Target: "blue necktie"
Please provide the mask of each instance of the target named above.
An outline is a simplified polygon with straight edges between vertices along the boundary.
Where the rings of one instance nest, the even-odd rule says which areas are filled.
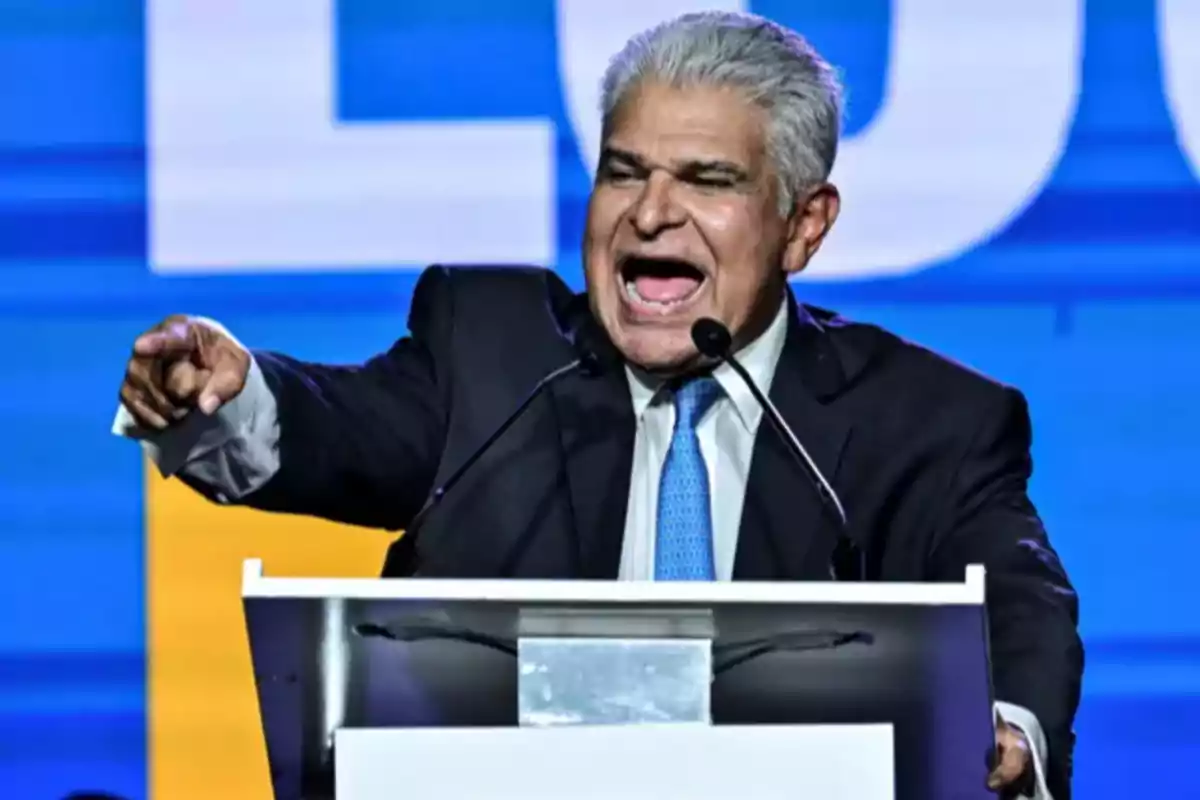
[[[656,533],[655,580],[713,580],[714,576],[710,490],[706,465],[700,447],[696,431],[699,421],[720,395],[720,386],[713,377],[701,377],[682,384],[675,393],[675,423],[673,435],[660,479]]]

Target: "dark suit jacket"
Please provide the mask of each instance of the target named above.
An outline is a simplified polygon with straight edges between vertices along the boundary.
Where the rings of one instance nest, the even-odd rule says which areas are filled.
[[[873,326],[858,324],[792,302],[785,347],[771,387],[771,397],[836,488],[848,512],[852,537],[866,547],[871,578],[892,581],[959,581],[967,563],[986,564],[996,697],[1033,710],[1049,738],[1051,791],[1066,797],[1082,668],[1076,596],[1025,491],[1030,472],[1030,421],[1023,395]],[[282,468],[267,485],[244,500],[248,505],[392,530],[403,530],[428,496],[499,424],[544,374],[574,358],[548,309],[572,296],[556,275],[541,269],[433,267],[423,275],[414,293],[407,337],[361,367],[335,367],[303,363],[278,354],[255,354],[280,407]],[[386,572],[442,577],[617,578],[636,426],[624,373],[615,369],[607,378],[568,377],[551,389],[467,476],[428,519],[417,538],[394,546]],[[822,516],[815,492],[795,488],[804,478],[766,423],[757,435],[735,562],[735,580],[825,580],[835,533]]]

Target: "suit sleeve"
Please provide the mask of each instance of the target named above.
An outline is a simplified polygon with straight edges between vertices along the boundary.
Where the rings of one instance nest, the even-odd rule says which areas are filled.
[[[987,570],[987,598],[995,699],[1032,711],[1045,733],[1048,752],[1046,783],[1056,800],[1068,799],[1074,741],[1073,722],[1080,698],[1084,653],[1078,633],[1078,598],[1026,491],[1032,470],[1031,425],[1026,403],[1021,393],[1006,388],[992,412],[983,416],[952,477],[952,504],[933,551],[934,580],[961,580],[966,564],[981,563]]]
[[[449,397],[448,380],[443,371],[454,322],[451,279],[447,271],[436,267],[425,272],[414,291],[407,335],[385,352],[358,366],[338,366],[309,363],[277,353],[255,352],[255,359],[276,405],[278,467],[265,484],[232,502],[263,510],[315,516],[338,522],[392,530],[403,529],[424,501],[432,485],[444,446]],[[211,488],[183,473],[180,477],[206,496],[211,496]]]

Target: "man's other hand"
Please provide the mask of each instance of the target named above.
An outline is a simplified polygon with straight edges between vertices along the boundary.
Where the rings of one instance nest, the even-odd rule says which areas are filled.
[[[1017,728],[998,720],[996,727],[996,750],[994,767],[988,777],[987,786],[1002,797],[1009,798],[1032,794],[1035,779],[1030,746],[1024,734]]]
[[[237,396],[244,387],[251,361],[250,353],[225,330],[212,321],[186,316],[171,316],[136,338],[120,391],[120,400],[142,427],[160,431],[179,421],[195,408],[208,416]]]

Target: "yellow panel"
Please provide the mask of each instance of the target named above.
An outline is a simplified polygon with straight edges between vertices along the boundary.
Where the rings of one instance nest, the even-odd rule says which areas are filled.
[[[270,787],[240,596],[241,565],[244,558],[262,558],[266,574],[280,576],[377,576],[391,535],[305,518],[221,507],[207,501],[177,481],[165,481],[149,463],[146,468],[146,539],[150,797],[177,800],[269,800]]]

